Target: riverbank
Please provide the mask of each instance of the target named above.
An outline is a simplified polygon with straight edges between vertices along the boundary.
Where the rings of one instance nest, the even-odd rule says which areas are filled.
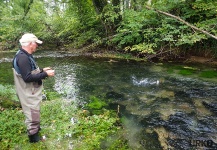
[[[2,123],[0,125],[1,132],[0,133],[0,145],[1,149],[9,149],[26,150],[33,149],[37,150],[41,149],[54,150],[62,150],[69,149],[67,150],[94,149],[99,149],[103,146],[100,142],[104,141],[104,143],[109,142],[109,143],[113,142],[115,143],[108,145],[116,148],[120,148],[119,145],[123,146],[124,142],[120,139],[108,139],[110,136],[115,134],[121,128],[115,123],[119,120],[114,112],[104,109],[103,109],[99,115],[90,115],[87,110],[77,108],[71,101],[67,101],[62,99],[54,99],[50,101],[44,101],[41,106],[41,130],[40,134],[44,137],[45,141],[32,144],[28,142],[28,137],[26,133],[26,128],[24,122],[24,116],[22,112],[21,108],[11,109],[5,109],[1,111],[0,119]]]
[[[217,59],[211,58],[202,57],[198,56],[190,56],[189,58],[184,61],[184,63],[197,63],[207,65],[213,66],[217,66]]]
[[[61,52],[68,52],[73,54],[89,56],[103,58],[110,58],[111,62],[114,61],[111,59],[123,59],[139,61],[151,61],[144,58],[140,58],[132,55],[128,53],[122,53],[115,51],[111,51],[103,50],[97,51],[87,52],[77,49],[70,49],[68,50],[64,48],[61,48]],[[217,66],[217,59],[208,57],[194,56],[190,56],[181,59],[173,60],[175,59],[171,60],[167,59],[169,61],[162,61],[159,59],[157,59],[156,63],[168,62],[172,62],[176,63],[177,62],[185,64],[191,63],[196,64],[200,64],[212,66]],[[0,50],[0,55],[1,53],[16,52],[16,50],[6,51],[4,51]],[[46,49],[50,49],[50,45],[49,47],[45,47],[39,48],[39,51]],[[57,48],[51,48],[52,50]],[[60,50],[55,50],[58,51]]]
[[[154,62],[156,63],[162,63],[167,62],[172,63],[176,63],[191,64],[195,64],[206,65],[210,66],[217,67],[217,59],[208,57],[194,56],[190,56],[185,58],[174,60],[169,60],[169,58],[166,62],[165,60],[161,61],[160,59],[157,59],[157,61]],[[111,52],[103,51],[105,52],[99,52],[101,53],[96,52],[92,53],[84,53],[83,55],[91,56],[95,57],[110,58],[111,63],[114,59],[123,59],[139,61],[151,61],[144,58],[140,58],[135,56],[133,56],[130,54],[125,53]],[[152,60],[151,62],[153,62]]]

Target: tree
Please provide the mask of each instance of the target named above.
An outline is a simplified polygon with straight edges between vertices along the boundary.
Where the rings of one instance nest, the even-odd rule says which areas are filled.
[[[159,56],[167,54],[171,54],[178,56],[183,53],[188,49],[194,49],[194,47],[205,49],[209,48],[209,53],[216,53],[215,49],[217,42],[211,38],[217,36],[217,25],[216,27],[217,18],[216,11],[217,1],[213,0],[137,0],[49,0],[12,0],[4,0],[0,2],[0,18],[1,22],[0,27],[0,42],[5,48],[13,47],[16,43],[19,37],[25,32],[33,32],[48,42],[52,42],[58,46],[63,44],[69,48],[80,48],[93,43],[98,43],[105,47],[110,46],[115,49],[132,53],[139,56],[148,56],[154,54],[154,56]]]
[[[26,32],[33,32],[36,34],[41,34],[40,31],[43,30],[43,24],[39,23],[44,19],[43,14],[45,14],[44,11],[43,4],[41,1],[25,0],[21,1],[19,0],[15,0],[11,1],[7,0],[7,2],[5,2],[1,5],[2,7],[1,12],[2,10],[1,22],[1,26],[0,30],[2,42],[0,43],[6,48],[12,49],[15,45],[17,45],[18,40],[23,33]]]
[[[118,29],[118,34],[114,37],[113,42],[118,45],[120,49],[124,49],[128,51],[132,51],[143,55],[149,53],[156,53],[156,55],[163,54],[166,52],[172,53],[178,55],[177,51],[178,53],[182,49],[184,50],[187,46],[192,47],[197,44],[203,41],[209,42],[210,38],[207,33],[213,34],[214,38],[216,34],[216,27],[213,23],[217,21],[216,14],[216,10],[217,2],[212,0],[208,1],[180,1],[176,0],[172,1],[167,0],[159,1],[154,0],[150,1],[146,1],[141,5],[137,5],[142,3],[138,0],[134,0],[133,8],[124,11],[123,18],[122,22]],[[159,10],[157,13],[144,7],[148,4]],[[164,12],[178,17],[175,19],[170,16],[160,15],[159,12]],[[185,24],[187,20],[190,24]],[[196,32],[199,31],[207,31],[205,32]],[[141,8],[138,6],[143,6]]]

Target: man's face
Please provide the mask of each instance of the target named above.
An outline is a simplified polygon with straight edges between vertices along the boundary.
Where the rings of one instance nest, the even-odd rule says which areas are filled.
[[[30,44],[32,53],[34,53],[36,50],[38,46],[39,45],[35,42],[31,42],[31,46]]]

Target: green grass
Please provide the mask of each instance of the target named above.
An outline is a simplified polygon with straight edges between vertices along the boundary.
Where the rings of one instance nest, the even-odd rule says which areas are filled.
[[[69,149],[69,146],[73,146],[73,150],[82,150],[101,149],[101,142],[106,141],[109,136],[117,134],[117,131],[121,128],[115,125],[119,119],[114,111],[103,109],[100,114],[96,115],[91,115],[87,113],[87,110],[83,110],[76,107],[74,103],[63,100],[58,98],[53,100],[47,101],[43,101],[41,107],[41,135],[46,137],[46,141],[33,144],[29,143],[28,138],[26,131],[26,127],[24,123],[25,117],[20,108],[12,109],[6,109],[0,112],[0,148],[3,150],[17,149],[22,150],[61,150]],[[125,145],[122,139],[116,139],[119,141],[114,141],[114,143],[121,143]],[[97,102],[97,108],[103,106]],[[112,149],[119,145],[111,145]],[[72,117],[75,122],[72,122]],[[92,99],[96,102],[95,98]]]
[[[15,87],[11,85],[1,85],[0,83],[0,97],[5,98],[16,101],[18,101],[18,99],[16,95]]]

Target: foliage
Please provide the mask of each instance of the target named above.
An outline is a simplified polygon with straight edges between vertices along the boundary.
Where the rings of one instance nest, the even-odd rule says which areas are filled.
[[[2,1],[2,11],[1,24],[0,33],[1,37],[0,41],[3,41],[4,46],[7,48],[12,48],[20,37],[24,32],[32,32],[39,36],[42,36],[44,27],[43,20],[45,18],[45,14],[46,14],[43,7],[43,3],[40,1],[35,2],[31,5],[29,5],[30,9],[28,11],[28,5],[31,2],[28,0],[21,1],[17,0],[12,1],[14,2],[3,3]]]
[[[44,93],[46,97],[46,100],[53,100],[57,98],[61,98],[61,95],[59,93],[52,91],[45,91]]]
[[[141,36],[143,25],[144,17],[142,14],[142,12],[138,13],[136,11],[132,10],[126,10],[124,15],[123,20],[120,27],[116,30],[121,34],[116,34],[118,35],[114,37],[113,42],[117,43],[120,48],[129,45],[133,45],[141,43],[143,40],[143,36]]]
[[[114,123],[118,120],[117,119],[110,111],[105,111],[104,113],[100,115],[96,115],[85,117],[81,117],[76,125],[76,127],[74,131],[74,133],[78,139],[77,138],[77,142],[75,146],[75,149],[100,149],[101,141],[102,140],[106,138],[107,138],[108,135],[117,133],[118,128],[115,125],[114,127]]]
[[[66,45],[69,48],[79,48],[95,42],[105,47],[109,46],[114,49],[123,50],[144,56],[152,54],[165,54],[169,52],[177,55],[188,52],[187,49],[194,49],[197,45],[201,46],[202,52],[207,55],[208,50],[210,55],[216,54],[216,42],[213,42],[211,38],[200,32],[194,30],[182,22],[175,19],[146,8],[146,5],[179,17],[200,29],[216,35],[217,31],[216,23],[217,19],[216,14],[216,8],[217,2],[213,0],[180,0],[163,0],[159,1],[155,0],[150,1],[146,0],[141,0],[129,1],[125,0],[121,1],[93,0],[82,0],[78,1],[70,0],[62,0],[58,1],[54,0],[42,0],[38,1],[26,0],[21,1],[17,0],[8,0],[0,3],[1,12],[0,17],[1,22],[0,29],[0,46],[9,49],[13,48],[17,43],[21,35],[25,32],[32,32],[39,36],[47,43],[52,43],[58,46]],[[202,45],[209,45],[208,49]],[[97,42],[102,39],[102,42]]]
[[[1,112],[0,118],[1,122],[0,127],[0,145],[1,149],[6,149],[10,148],[15,147],[16,143],[24,143],[26,140],[26,138],[21,138],[25,132],[25,129],[24,122],[20,120],[24,120],[24,118],[22,112],[18,110],[12,110],[8,109]]]
[[[18,101],[18,99],[16,95],[16,90],[15,92],[14,86],[10,85],[1,85],[0,83],[0,97],[10,99],[11,100]]]
[[[64,16],[62,16],[61,22],[63,22],[63,26],[60,26],[59,34],[58,34],[63,40],[67,41],[69,47],[78,48],[87,44],[95,41],[99,38],[98,36],[100,28],[98,24],[99,21],[94,10],[92,3],[90,0],[86,1],[84,0],[80,0],[82,1],[70,1],[70,3],[64,13]]]
[[[113,42],[118,44],[121,49],[124,48],[131,51],[135,51],[135,50],[139,53],[152,53],[156,52],[160,50],[164,47],[168,48],[172,50],[179,46],[180,47],[188,45],[190,46],[194,45],[203,40],[209,38],[202,33],[193,31],[191,28],[180,22],[176,20],[163,15],[157,14],[154,11],[145,9],[141,10],[130,10],[125,10],[121,24],[118,29],[118,33],[113,40]],[[216,14],[214,6],[217,3],[210,0],[208,4],[204,1],[189,2],[185,1],[152,1],[152,6],[156,8],[170,13],[177,16],[180,16],[200,28],[215,34],[216,32],[216,27],[212,25],[216,20]],[[201,10],[205,7],[207,11]],[[212,7],[211,4],[215,4]]]

